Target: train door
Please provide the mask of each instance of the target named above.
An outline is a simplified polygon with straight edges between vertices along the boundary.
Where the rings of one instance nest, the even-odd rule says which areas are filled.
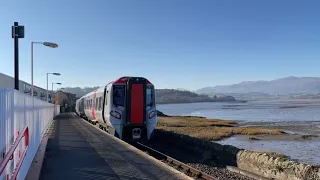
[[[143,125],[145,121],[145,99],[146,79],[137,77],[133,77],[128,80],[127,89],[127,104],[126,108],[127,114],[127,121],[132,125]]]

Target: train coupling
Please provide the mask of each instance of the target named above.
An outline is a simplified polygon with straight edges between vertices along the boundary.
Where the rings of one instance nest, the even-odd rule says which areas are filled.
[[[133,128],[132,131],[132,138],[135,139],[140,139],[141,137],[142,130],[139,128]]]

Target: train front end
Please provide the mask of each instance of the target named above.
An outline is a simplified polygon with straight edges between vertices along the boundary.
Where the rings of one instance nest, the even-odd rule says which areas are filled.
[[[116,100],[123,104],[124,107],[116,109],[119,111],[111,111],[110,115],[116,118],[121,118],[122,123],[121,127],[114,127],[120,137],[120,138],[126,141],[141,141],[148,140],[152,137],[154,129],[157,124],[157,114],[155,100],[155,92],[154,85],[149,82],[146,78],[140,77],[127,77],[125,85],[113,84],[113,98],[114,104],[117,104]],[[125,96],[125,98],[122,97]]]

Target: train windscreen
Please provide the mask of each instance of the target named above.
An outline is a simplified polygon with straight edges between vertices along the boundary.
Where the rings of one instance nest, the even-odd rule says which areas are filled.
[[[147,86],[146,93],[146,105],[151,107],[154,106],[154,90],[153,86]]]
[[[120,106],[124,107],[125,101],[125,86],[123,85],[114,85],[113,88],[113,104],[116,106]]]

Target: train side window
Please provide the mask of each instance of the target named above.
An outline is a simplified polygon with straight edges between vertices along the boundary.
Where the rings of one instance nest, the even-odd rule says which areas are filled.
[[[105,100],[105,105],[107,105],[107,102],[108,98],[107,100],[108,95],[108,91],[106,91]]]
[[[98,108],[99,103],[98,102],[98,98],[96,98],[95,101],[95,110],[99,109]]]
[[[92,108],[92,98],[90,101],[90,108]]]
[[[99,100],[99,110],[102,110],[102,105],[103,101],[102,103],[102,97],[100,97]]]
[[[101,97],[97,98],[97,110],[100,110],[100,98]]]
[[[86,100],[86,109],[90,108],[89,107],[89,100]]]

